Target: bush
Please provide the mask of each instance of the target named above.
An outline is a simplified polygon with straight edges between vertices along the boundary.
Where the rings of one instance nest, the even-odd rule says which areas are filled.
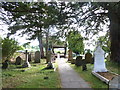
[[[10,60],[14,54],[17,50],[21,50],[22,48],[22,47],[18,45],[18,42],[12,39],[6,38],[5,37],[2,41],[2,60]]]

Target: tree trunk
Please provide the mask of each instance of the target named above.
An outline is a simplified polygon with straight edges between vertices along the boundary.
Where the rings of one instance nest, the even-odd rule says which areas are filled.
[[[46,63],[50,62],[49,61],[48,53],[49,43],[49,32],[46,32]]]
[[[41,54],[41,58],[44,58],[44,52],[43,47],[42,36],[41,36],[40,40],[41,38],[41,48],[40,46]]]
[[[111,58],[110,56],[111,61],[112,61],[120,63],[120,18],[118,14],[116,14],[120,12],[118,10],[114,10],[112,7],[109,11],[108,16],[110,20],[110,33],[111,47],[110,46],[111,54]]]
[[[39,32],[38,37],[39,45],[40,51],[40,55],[42,59],[44,56],[44,54],[42,42],[42,36]]]

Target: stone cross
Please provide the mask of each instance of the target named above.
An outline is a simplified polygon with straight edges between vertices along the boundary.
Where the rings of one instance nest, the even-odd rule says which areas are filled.
[[[97,72],[107,72],[108,70],[106,68],[104,58],[104,52],[102,48],[101,49],[100,45],[98,45],[94,53],[95,57],[94,55],[94,70],[92,71]]]
[[[31,66],[29,62],[28,61],[28,53],[26,49],[25,54],[25,61],[23,65],[21,66],[26,67],[30,67]]]

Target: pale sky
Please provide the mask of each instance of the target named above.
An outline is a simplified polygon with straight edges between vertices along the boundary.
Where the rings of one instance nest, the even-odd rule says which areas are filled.
[[[92,41],[93,39],[97,40],[97,36],[96,35],[92,37],[92,39],[89,39],[90,40],[84,41],[84,44],[85,44],[85,49],[90,49],[90,50],[94,50],[95,47],[96,47],[95,42]],[[20,37],[20,36],[14,35],[12,36],[12,38],[15,38],[16,41],[18,41],[20,43],[21,46],[23,44],[27,42],[29,42],[29,40],[26,40],[27,37],[27,35],[24,35],[24,37]],[[0,25],[0,35],[3,38],[6,37],[8,30],[7,30],[8,26],[7,25]],[[103,27],[104,28],[104,31],[101,32],[99,32],[99,36],[104,36],[106,34],[107,27],[105,26]],[[31,46],[37,46],[39,44],[37,40],[32,40],[32,41],[30,41],[32,43],[30,44]],[[84,33],[81,33],[81,34],[84,38],[85,34]],[[2,28],[4,31],[1,30]],[[89,45],[86,44],[88,43]],[[89,43],[92,43],[92,44]],[[54,31],[54,30],[53,30]],[[92,45],[93,44],[93,45]]]

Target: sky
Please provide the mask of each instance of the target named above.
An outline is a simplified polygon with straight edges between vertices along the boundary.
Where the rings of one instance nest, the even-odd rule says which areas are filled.
[[[32,41],[26,40],[26,38],[29,37],[27,35],[24,35],[24,37],[21,37],[17,35],[13,35],[12,38],[15,38],[15,40],[19,42],[20,45],[23,45],[24,43],[27,43],[27,42],[32,42],[30,43],[31,46],[36,46],[39,45],[38,41],[37,40],[32,40]],[[95,42],[93,42],[93,39],[97,41],[97,35],[93,36],[92,38],[86,41],[84,41],[84,44],[85,44],[85,49],[89,49],[93,51],[96,46]],[[2,23],[0,20],[0,35],[2,38],[5,38],[7,36],[8,30],[7,30],[8,26]],[[103,31],[102,32],[99,32],[99,34],[98,34],[99,36],[104,36],[106,34],[107,29],[108,29],[106,25],[103,26],[102,28],[103,28]],[[49,31],[53,33],[58,30],[54,28],[54,29],[52,29],[52,31]],[[83,37],[87,36],[85,35],[86,34],[81,32],[81,34]],[[78,30],[82,28],[79,28]],[[76,27],[76,26],[73,26]],[[91,35],[90,36],[91,37]],[[91,43],[93,43],[91,44]],[[81,31],[81,30],[80,31]]]
[[[97,42],[97,36],[96,35],[94,36],[90,39],[86,41],[84,41],[85,47],[85,49],[89,49],[93,51],[96,46],[95,42],[92,41],[94,38]],[[11,39],[12,38],[16,38],[14,39],[19,42],[20,45],[24,45],[23,44],[28,42],[30,41],[25,39],[29,36],[25,35],[23,36],[25,37],[21,37],[17,35],[12,35]],[[6,25],[0,25],[0,35],[3,39],[4,38],[7,36],[8,30],[7,31],[8,26]],[[102,27],[104,28],[102,32],[99,32],[99,36],[104,36],[106,33],[107,27],[106,26]],[[32,42],[30,44],[31,46],[35,46],[39,45],[38,41],[37,40],[33,40],[29,42]],[[80,34],[84,37],[86,35],[83,33]],[[57,30],[52,30],[55,31]],[[4,30],[1,30],[2,29]],[[91,36],[91,35],[90,34],[90,36]],[[91,43],[93,44],[90,44]]]

